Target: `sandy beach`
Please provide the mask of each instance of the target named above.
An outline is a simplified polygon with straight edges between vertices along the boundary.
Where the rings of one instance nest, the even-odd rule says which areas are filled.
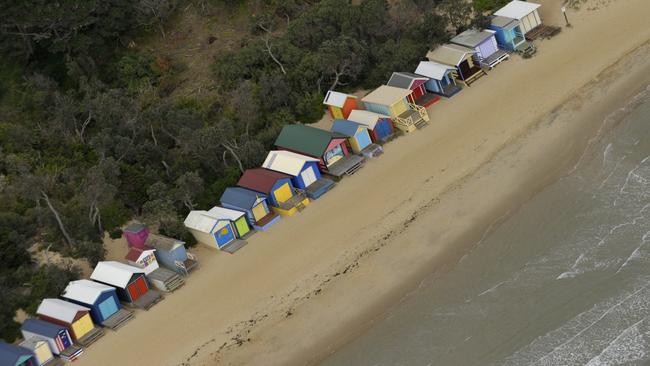
[[[538,54],[530,60],[514,56],[451,100],[444,100],[430,108],[431,125],[426,128],[400,138],[385,146],[385,154],[368,162],[364,168],[296,216],[281,221],[266,233],[257,233],[235,256],[200,247],[193,250],[199,257],[201,267],[188,278],[185,286],[148,311],[138,311],[134,320],[116,332],[109,332],[77,361],[77,365],[313,365],[368,327],[390,307],[411,292],[426,275],[452,267],[496,225],[534,194],[575,165],[585,147],[616,119],[614,112],[650,83],[650,3],[646,0],[598,1],[582,6],[582,10],[569,13],[573,28],[565,28],[556,38],[538,43]],[[561,25],[560,0],[542,1],[541,18],[547,23]]]

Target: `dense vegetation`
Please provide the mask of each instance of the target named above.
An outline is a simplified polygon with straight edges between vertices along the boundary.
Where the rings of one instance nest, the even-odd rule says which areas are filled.
[[[131,39],[144,34],[164,36],[184,2],[172,0],[58,0],[4,1],[0,9],[0,175],[0,339],[13,340],[19,326],[11,319],[20,307],[31,313],[41,297],[54,296],[79,272],[71,266],[35,265],[27,249],[36,244],[70,257],[87,258],[92,264],[104,258],[103,238],[106,233],[114,237],[121,236],[120,226],[135,217],[159,228],[162,233],[194,242],[182,226],[182,219],[192,208],[207,208],[216,203],[224,188],[235,183],[243,169],[258,165],[283,125],[296,122],[310,123],[323,116],[322,97],[328,89],[350,90],[374,87],[385,82],[393,70],[413,70],[428,49],[485,18],[479,13],[504,2],[500,0],[476,0],[475,7],[463,0],[405,0],[389,4],[387,0],[368,0],[353,4],[346,0],[271,0],[252,2],[193,1],[203,8],[253,5],[264,10],[251,19],[251,30],[238,49],[215,55],[213,93],[203,99],[172,95],[175,77],[185,71],[186,67],[132,45]]]

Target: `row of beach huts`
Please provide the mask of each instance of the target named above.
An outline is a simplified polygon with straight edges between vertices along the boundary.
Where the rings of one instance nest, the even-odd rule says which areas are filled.
[[[300,124],[286,125],[275,141],[276,150],[269,152],[261,167],[244,171],[236,186],[227,188],[220,198],[219,205],[207,210],[196,210],[189,213],[184,222],[185,226],[201,244],[233,254],[245,245],[248,237],[257,231],[266,231],[283,217],[292,216],[333,188],[339,180],[363,167],[365,161],[383,154],[382,146],[396,135],[415,131],[427,125],[430,120],[426,109],[441,99],[453,97],[515,52],[526,56],[536,52],[533,40],[554,35],[559,28],[543,25],[538,13],[539,4],[515,0],[496,12],[487,30],[468,30],[454,37],[449,43],[430,51],[413,72],[395,72],[387,82],[362,98],[330,90],[323,101],[334,122],[330,131]],[[187,252],[182,241],[149,232],[146,226],[134,222],[123,231],[130,250],[123,262],[111,261],[99,262],[89,278],[70,282],[59,298],[43,299],[37,310],[37,317],[23,321],[21,329],[24,340],[18,345],[0,343],[0,366],[16,366],[57,365],[76,359],[86,347],[101,337],[106,329],[116,330],[134,317],[134,308],[147,310],[163,299],[163,293],[170,293],[182,286],[189,273],[198,266],[197,258]]]

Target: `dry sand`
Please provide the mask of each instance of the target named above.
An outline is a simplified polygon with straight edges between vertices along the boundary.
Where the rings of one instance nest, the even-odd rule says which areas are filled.
[[[573,26],[552,40],[540,42],[538,54],[530,60],[514,57],[452,99],[433,105],[431,126],[385,145],[386,152],[301,213],[278,224],[268,233],[258,233],[235,256],[206,249],[197,249],[202,266],[187,279],[186,285],[147,312],[138,311],[134,320],[117,332],[110,332],[79,359],[78,365],[295,365],[315,363],[351,337],[356,336],[389,307],[416,287],[424,276],[452,265],[501,219],[575,163],[587,143],[602,127],[604,118],[650,82],[650,47],[644,44],[650,40],[650,3],[646,0],[619,0],[597,10],[585,10],[570,14]],[[560,24],[559,1],[546,1],[541,16],[546,21]]]

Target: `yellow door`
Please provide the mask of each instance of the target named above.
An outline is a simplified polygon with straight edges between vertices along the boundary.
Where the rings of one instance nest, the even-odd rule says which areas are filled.
[[[335,119],[344,119],[343,114],[341,109],[337,107],[330,107],[331,109],[332,114]]]
[[[396,103],[391,106],[392,116],[394,116],[394,117],[398,116],[407,110],[407,106],[404,100],[402,100],[397,103]]]
[[[290,199],[292,197],[292,193],[290,188],[289,183],[286,183],[274,191],[274,194],[277,201],[281,203],[286,201]]]
[[[267,215],[267,212],[264,207],[263,203],[260,203],[252,208],[252,211],[255,221],[258,221]]]
[[[72,329],[77,339],[82,337],[94,328],[93,323],[89,314],[87,314],[72,324]]]

